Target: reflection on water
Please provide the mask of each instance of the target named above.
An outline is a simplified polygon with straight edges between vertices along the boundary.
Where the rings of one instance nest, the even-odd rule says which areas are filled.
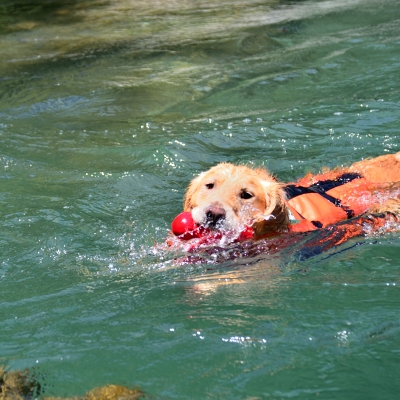
[[[224,1],[55,1],[31,2],[19,0],[3,4],[0,10],[0,294],[0,363],[14,368],[39,367],[51,396],[74,396],[107,383],[140,386],[146,393],[163,398],[310,398],[310,393],[330,400],[333,392],[356,398],[385,398],[398,391],[398,307],[399,263],[397,234],[371,235],[302,262],[300,247],[293,246],[272,259],[264,250],[247,260],[226,260],[221,264],[176,263],[184,254],[161,250],[173,217],[181,211],[184,190],[194,175],[223,160],[265,166],[286,183],[307,173],[398,150],[399,90],[400,3],[389,0]]]
[[[252,35],[241,31],[268,25],[316,17],[333,11],[354,8],[363,0],[341,1],[334,2],[322,1],[291,3],[289,8],[285,1],[271,0],[262,3],[258,1],[226,0],[217,3],[210,1],[160,1],[156,2],[138,1],[87,0],[62,3],[53,0],[42,4],[31,4],[20,1],[7,4],[3,9],[2,33],[7,35],[11,43],[17,44],[20,50],[30,48],[30,57],[24,52],[19,51],[25,61],[35,57],[53,58],[63,55],[74,57],[92,54],[97,51],[104,52],[114,48],[132,51],[136,50],[144,54],[155,51],[179,51],[181,46],[200,45],[206,52],[221,51],[229,51],[236,38],[239,50],[242,43],[244,52],[250,53],[262,50],[264,40],[268,43],[268,38],[259,33]],[[7,61],[19,61],[8,56]],[[291,27],[285,27],[282,31],[288,31]],[[17,48],[7,50],[17,52]],[[56,28],[57,35],[53,36]]]
[[[91,116],[90,121],[96,115],[101,118],[119,116],[125,123],[144,116],[166,116],[170,121],[180,119],[184,116],[205,116],[212,112],[214,117],[225,118],[241,115],[245,117],[276,108],[277,102],[285,106],[296,104],[306,96],[312,102],[309,86],[318,84],[320,74],[343,75],[338,57],[351,49],[357,50],[360,36],[379,35],[383,30],[388,36],[393,29],[390,24],[376,24],[377,17],[385,23],[389,10],[384,10],[377,16],[373,11],[373,0],[292,2],[272,1],[261,3],[232,0],[220,2],[176,2],[166,1],[154,3],[138,1],[71,2],[63,5],[58,2],[50,2],[42,5],[12,4],[6,6],[2,17],[4,33],[0,45],[5,76],[3,82],[3,100],[18,107],[22,104],[31,103],[32,93],[20,86],[21,80],[30,88],[35,90],[36,103],[34,108],[51,112],[55,106],[69,112],[69,108],[82,109]],[[358,16],[359,22],[342,18],[327,31],[322,31],[325,16],[333,13]],[[362,2],[362,16],[355,8]],[[293,81],[301,90],[294,90]],[[104,98],[98,105],[99,96]]]

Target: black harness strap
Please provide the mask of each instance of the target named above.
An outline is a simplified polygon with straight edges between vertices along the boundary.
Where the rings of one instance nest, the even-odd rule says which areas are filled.
[[[347,173],[340,176],[334,180],[330,180],[320,181],[310,186],[311,189],[314,190],[319,193],[324,193],[336,187],[343,185],[356,179],[361,179],[362,177],[360,174],[356,173]]]
[[[300,195],[310,193],[317,193],[335,205],[335,206],[340,207],[347,213],[347,218],[352,218],[355,212],[348,207],[342,205],[340,200],[326,193],[328,191],[336,187],[343,185],[356,179],[362,178],[361,174],[355,173],[346,173],[333,180],[326,180],[317,182],[312,185],[308,187],[298,186],[291,184],[284,187],[287,201]]]

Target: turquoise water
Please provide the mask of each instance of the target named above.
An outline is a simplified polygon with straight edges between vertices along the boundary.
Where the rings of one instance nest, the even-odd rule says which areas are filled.
[[[181,211],[184,189],[193,176],[220,161],[244,162],[267,166],[281,181],[291,181],[308,173],[399,150],[400,86],[400,3],[392,0],[306,1],[135,2],[109,1],[7,3],[1,8],[0,145],[0,244],[0,363],[16,369],[30,368],[38,373],[47,395],[72,396],[109,383],[139,387],[155,398],[174,399],[352,398],[357,399],[397,398],[400,387],[400,331],[399,302],[400,245],[398,233],[353,240],[330,252],[298,263],[294,250],[281,253],[278,268],[270,255],[219,265],[175,264],[175,255],[153,246],[164,241],[173,217]]]

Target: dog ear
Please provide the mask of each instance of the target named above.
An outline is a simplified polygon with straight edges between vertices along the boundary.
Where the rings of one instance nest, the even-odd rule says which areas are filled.
[[[261,185],[264,191],[266,203],[266,207],[264,211],[264,217],[253,224],[253,228],[257,237],[268,232],[282,232],[287,230],[289,221],[287,208],[283,191],[282,186],[279,182],[272,180],[261,180]]]
[[[276,181],[272,180],[261,180],[261,185],[264,191],[265,198],[266,204],[266,208],[264,212],[265,215],[270,215],[276,207],[277,205],[281,205],[284,201],[284,197],[282,189],[281,184]]]
[[[204,174],[205,173],[202,173],[199,175],[191,181],[189,185],[185,194],[184,199],[183,208],[185,212],[190,212],[197,205],[195,202],[196,193],[199,189],[200,188],[199,184]]]

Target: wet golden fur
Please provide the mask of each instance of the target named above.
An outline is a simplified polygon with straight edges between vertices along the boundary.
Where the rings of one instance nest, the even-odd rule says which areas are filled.
[[[227,230],[238,230],[246,226],[252,226],[257,237],[270,232],[282,232],[287,230],[289,221],[282,184],[277,181],[265,168],[252,168],[242,165],[237,166],[229,163],[221,163],[202,173],[192,180],[187,190],[184,201],[184,211],[190,211],[195,221],[200,224]],[[362,174],[368,181],[386,185],[388,189],[400,186],[400,153],[382,156],[357,162],[348,168],[339,168],[334,171],[338,176],[346,172],[356,172]],[[382,204],[371,204],[371,212],[377,212],[388,211],[398,213],[400,209],[400,200],[396,197]]]
[[[220,227],[227,230],[237,230],[247,225],[253,226],[259,236],[269,230],[278,231],[287,226],[288,220],[282,187],[270,173],[264,169],[260,168],[253,169],[242,165],[237,166],[227,163],[222,163],[201,174],[191,182],[185,195],[184,210],[191,211],[195,221],[200,224],[206,224],[205,213],[210,206],[216,206],[225,210],[226,215]],[[243,193],[249,193],[252,197],[247,199],[243,197]]]

